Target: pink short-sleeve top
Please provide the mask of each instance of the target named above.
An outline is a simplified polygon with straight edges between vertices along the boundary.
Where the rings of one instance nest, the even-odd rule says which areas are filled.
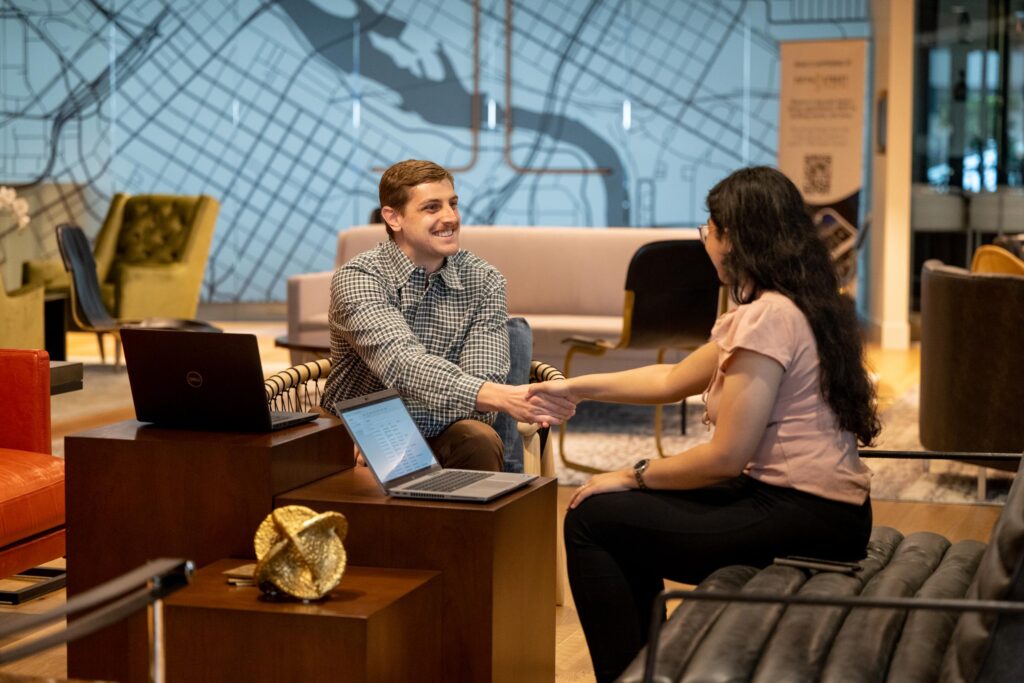
[[[826,498],[853,504],[863,504],[869,493],[871,473],[858,456],[855,434],[839,429],[835,415],[821,394],[819,380],[819,359],[815,339],[806,317],[790,299],[779,293],[769,290],[755,300],[721,316],[714,326],[711,337],[719,347],[718,367],[709,387],[706,400],[707,415],[712,424],[716,422],[724,379],[729,371],[728,359],[739,349],[746,349],[772,358],[785,369],[765,432],[743,473],[770,485],[789,487]]]

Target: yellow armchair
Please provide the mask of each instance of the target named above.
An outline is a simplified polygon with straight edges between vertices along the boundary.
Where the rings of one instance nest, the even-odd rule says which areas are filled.
[[[15,349],[42,349],[44,345],[44,288],[35,285],[25,286],[8,294],[0,279],[0,348]]]
[[[114,196],[110,208],[94,244],[94,256],[104,302],[113,316],[119,319],[140,319],[158,317],[189,319],[195,317],[201,286],[219,207],[218,201],[209,196],[141,195],[132,196],[120,193]],[[62,263],[58,261],[32,261],[24,265],[23,281],[29,284],[43,284],[48,291],[67,291],[71,285]]]
[[[1024,261],[1006,249],[996,245],[982,245],[974,254],[970,268],[970,272],[981,273],[996,273],[1018,275],[1024,275]]]

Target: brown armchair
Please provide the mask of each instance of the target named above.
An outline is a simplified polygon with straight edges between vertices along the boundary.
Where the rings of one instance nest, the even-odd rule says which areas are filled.
[[[1024,403],[1024,365],[1021,361],[1021,329],[1024,325],[1024,275],[973,273],[929,259],[922,268],[921,342],[921,372],[919,424],[921,442],[927,450],[978,453],[1024,451],[1024,432],[1021,428],[1022,407]],[[984,496],[985,472],[979,472],[979,496]]]
[[[120,319],[169,318],[191,319],[195,317],[204,273],[219,208],[218,201],[209,196],[135,195],[119,193],[114,196],[108,213],[94,243],[94,257],[104,302],[113,317]],[[70,281],[60,260],[27,262],[22,270],[25,284],[43,284],[48,291],[69,291]]]

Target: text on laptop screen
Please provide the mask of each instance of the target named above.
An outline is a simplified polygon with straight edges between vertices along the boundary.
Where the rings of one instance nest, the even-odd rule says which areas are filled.
[[[366,458],[372,465],[381,482],[388,482],[420,469],[426,468],[435,462],[433,454],[399,398],[395,398],[344,411],[346,422]]]

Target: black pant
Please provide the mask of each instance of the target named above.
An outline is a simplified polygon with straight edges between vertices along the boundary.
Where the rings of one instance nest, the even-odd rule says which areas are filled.
[[[870,499],[860,506],[836,502],[792,489],[767,485],[743,475],[722,484],[692,491],[631,491],[591,496],[565,516],[565,538],[568,574],[574,599],[584,631],[598,682],[615,680],[646,643],[655,598],[664,587],[663,578],[695,585],[716,569],[733,564],[768,566],[778,556],[797,555],[854,561],[864,556],[871,527]]]

